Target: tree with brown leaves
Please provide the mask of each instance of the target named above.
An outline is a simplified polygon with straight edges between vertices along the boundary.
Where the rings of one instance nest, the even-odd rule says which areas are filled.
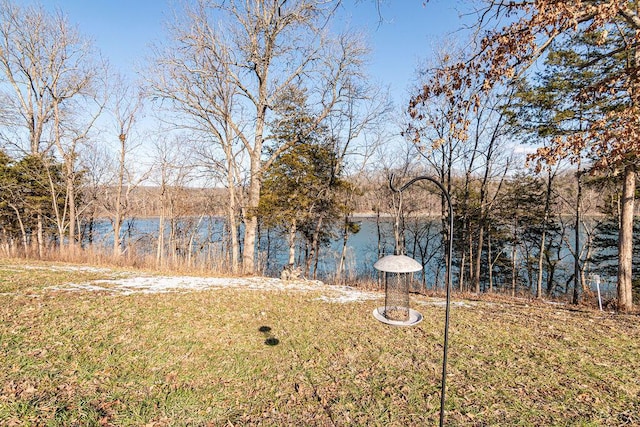
[[[481,78],[485,90],[524,78],[533,64],[542,65],[551,50],[573,42],[572,49],[577,58],[573,68],[582,73],[590,71],[590,78],[573,82],[576,86],[572,97],[563,101],[571,103],[567,110],[577,112],[589,107],[588,120],[584,120],[578,131],[557,133],[530,158],[540,168],[543,163],[553,164],[564,157],[576,162],[586,158],[590,160],[593,173],[622,176],[622,197],[619,234],[618,303],[620,311],[632,310],[632,236],[637,165],[640,152],[640,5],[638,1],[618,0],[578,0],[569,2],[562,0],[513,1],[485,0],[478,12],[481,38],[475,55],[468,61],[455,63],[439,72],[448,75],[449,87],[460,87],[475,79]],[[443,88],[426,87],[412,99],[412,106],[418,105]],[[462,130],[465,123],[455,123]]]

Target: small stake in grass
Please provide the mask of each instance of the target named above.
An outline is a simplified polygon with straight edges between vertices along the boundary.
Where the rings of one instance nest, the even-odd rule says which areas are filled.
[[[416,261],[404,255],[384,256],[374,264],[375,268],[385,273],[385,306],[374,309],[373,314],[376,319],[387,324],[398,326],[414,325],[422,321],[422,315],[409,307],[409,285],[414,272],[422,270],[422,265]],[[444,335],[440,414],[439,426],[444,426],[444,414],[446,383],[446,376],[450,306],[450,294],[452,283],[453,234],[453,221],[454,215],[450,195],[442,183],[428,176],[421,176],[411,180],[399,189],[393,186],[393,173],[389,181],[389,186],[392,191],[400,193],[418,180],[427,180],[437,185],[447,200],[449,212],[448,249],[446,264],[447,273],[445,282],[446,292],[445,326]]]

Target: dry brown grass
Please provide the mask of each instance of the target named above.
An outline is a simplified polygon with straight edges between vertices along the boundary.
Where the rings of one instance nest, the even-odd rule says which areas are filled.
[[[136,273],[119,270],[69,270],[41,262],[35,270],[7,260],[0,262],[0,351],[4,368],[0,373],[0,425],[151,425],[162,426],[187,425],[378,425],[382,426],[435,425],[438,419],[444,309],[432,299],[413,295],[413,305],[426,319],[412,328],[393,328],[375,321],[371,315],[376,301],[341,304],[321,302],[314,293],[248,291],[229,289],[182,293],[119,295],[102,292],[55,292],[47,286]],[[603,313],[589,309],[571,310],[555,305],[453,299],[446,413],[447,425],[475,426],[502,425],[568,425],[599,426],[640,424],[640,332],[638,316]]]

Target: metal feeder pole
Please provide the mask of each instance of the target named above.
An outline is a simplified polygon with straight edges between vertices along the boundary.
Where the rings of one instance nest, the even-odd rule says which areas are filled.
[[[428,176],[420,176],[413,179],[408,182],[398,190],[393,184],[394,175],[392,173],[389,179],[389,186],[392,191],[400,193],[417,181],[422,180],[427,180],[437,185],[447,200],[449,211],[449,245],[447,258],[446,295],[445,323],[444,338],[441,391],[440,414],[440,419],[439,423],[440,427],[444,426],[444,410],[445,402],[448,342],[449,319],[450,313],[450,293],[452,281],[452,272],[453,244],[453,233],[454,217],[452,204],[450,196],[443,184],[435,179]]]

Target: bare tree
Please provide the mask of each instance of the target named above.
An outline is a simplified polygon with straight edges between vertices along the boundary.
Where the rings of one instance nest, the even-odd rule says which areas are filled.
[[[97,219],[103,216],[103,208],[100,197],[105,185],[111,172],[111,154],[107,146],[103,144],[94,144],[83,147],[79,160],[81,169],[84,171],[83,178],[80,189],[82,201],[82,207],[78,213],[82,227],[80,231],[82,237],[81,241],[86,239],[89,244],[95,244],[95,237],[102,237],[95,229]]]
[[[54,100],[54,114],[53,118],[54,132],[54,143],[59,155],[63,159],[65,186],[65,212],[62,216],[56,213],[59,235],[62,243],[66,228],[68,228],[68,247],[72,254],[75,250],[77,237],[78,205],[77,194],[79,177],[80,173],[78,169],[79,146],[90,142],[90,133],[103,110],[106,100],[106,94],[103,81],[100,89],[96,90],[93,86],[96,80],[94,70],[87,69],[76,82],[76,86],[70,86],[59,92],[53,87],[52,91]],[[64,221],[68,214],[68,221]]]
[[[109,216],[113,231],[113,256],[118,257],[122,255],[121,231],[124,220],[131,210],[130,201],[132,191],[148,178],[150,172],[133,155],[142,143],[142,138],[136,130],[136,126],[142,117],[143,111],[142,95],[137,88],[120,75],[113,74],[110,79],[110,99],[107,108],[111,118],[110,128],[104,133],[111,136],[112,150],[108,177],[103,187],[102,203]]]
[[[67,24],[59,15],[54,17],[47,14],[42,7],[32,7],[23,9],[6,0],[0,2],[0,62],[4,82],[3,93],[4,108],[7,113],[5,118],[9,125],[26,129],[25,144],[18,147],[25,151],[34,154],[48,151],[53,143],[44,141],[45,128],[50,122],[53,116],[54,102],[49,88],[52,83],[58,81],[60,76],[58,72],[66,59],[64,52],[69,47],[57,42],[46,44],[48,40],[53,41],[57,40],[57,27],[67,28]]]
[[[361,173],[375,154],[377,149],[384,143],[385,139],[390,137],[387,127],[391,117],[392,106],[388,94],[380,87],[370,82],[364,73],[351,78],[348,84],[344,84],[344,90],[348,93],[347,100],[327,118],[327,126],[331,135],[332,149],[335,153],[336,163],[333,167],[333,176],[355,176]],[[346,263],[347,245],[350,234],[357,231],[359,227],[351,220],[354,199],[360,189],[355,185],[350,185],[340,191],[340,202],[343,214],[342,239],[342,247],[336,271],[336,279],[341,281],[346,272]]]
[[[17,142],[18,148],[33,155],[41,155],[56,147],[65,167],[66,197],[64,212],[58,210],[55,191],[52,184],[52,204],[56,217],[59,237],[61,244],[67,234],[69,244],[73,247],[76,237],[76,197],[78,145],[87,142],[88,134],[102,108],[103,100],[96,96],[97,68],[92,44],[80,35],[60,13],[48,15],[40,6],[22,9],[5,0],[0,3],[0,67],[7,85],[3,87],[3,96],[9,104],[8,109],[13,110],[9,122],[16,131],[14,135],[24,135],[24,139]],[[42,233],[38,231],[39,254],[43,251]],[[38,229],[43,228],[40,219]]]
[[[289,141],[267,152],[265,142],[270,139],[268,124],[279,93],[291,85],[302,86],[307,92],[310,107],[317,122],[307,130],[311,133],[347,96],[342,89],[349,75],[356,75],[366,50],[354,35],[344,34],[331,38],[325,31],[336,4],[321,0],[305,0],[290,2],[285,0],[217,1],[199,0],[185,11],[183,21],[176,24],[171,30],[174,44],[156,55],[155,61],[159,71],[150,77],[150,90],[155,97],[170,101],[171,106],[188,117],[196,128],[210,136],[214,143],[224,147],[226,131],[239,142],[248,155],[248,172],[245,203],[242,209],[245,228],[242,261],[244,272],[254,272],[257,219],[256,209],[259,202],[262,176],[277,156],[297,141]],[[213,87],[221,83],[229,90],[234,102],[230,105]],[[237,160],[234,153],[228,161],[233,162]],[[221,123],[229,128],[222,130]]]
[[[160,195],[160,211],[158,225],[158,236],[156,248],[156,263],[158,267],[164,267],[167,262],[167,245],[170,249],[169,253],[171,260],[175,262],[175,257],[177,252],[176,221],[179,214],[178,205],[182,190],[187,186],[193,177],[193,169],[187,152],[182,149],[186,146],[184,137],[180,137],[176,140],[160,137],[154,144],[154,169],[156,173],[154,179],[159,187]],[[169,221],[169,239],[168,246],[165,239],[167,221]],[[191,250],[188,254],[190,257]]]
[[[243,204],[242,179],[243,174],[242,169],[244,152],[238,142],[229,126],[225,123],[221,123],[220,127],[223,131],[217,139],[221,142],[220,147],[211,144],[209,139],[205,140],[194,149],[195,154],[197,158],[196,163],[204,170],[206,175],[226,187],[227,192],[226,211],[226,225],[228,242],[228,260],[229,270],[235,273],[239,271],[240,251],[240,243],[238,235],[240,220],[240,208]],[[224,154],[219,154],[220,148]]]

